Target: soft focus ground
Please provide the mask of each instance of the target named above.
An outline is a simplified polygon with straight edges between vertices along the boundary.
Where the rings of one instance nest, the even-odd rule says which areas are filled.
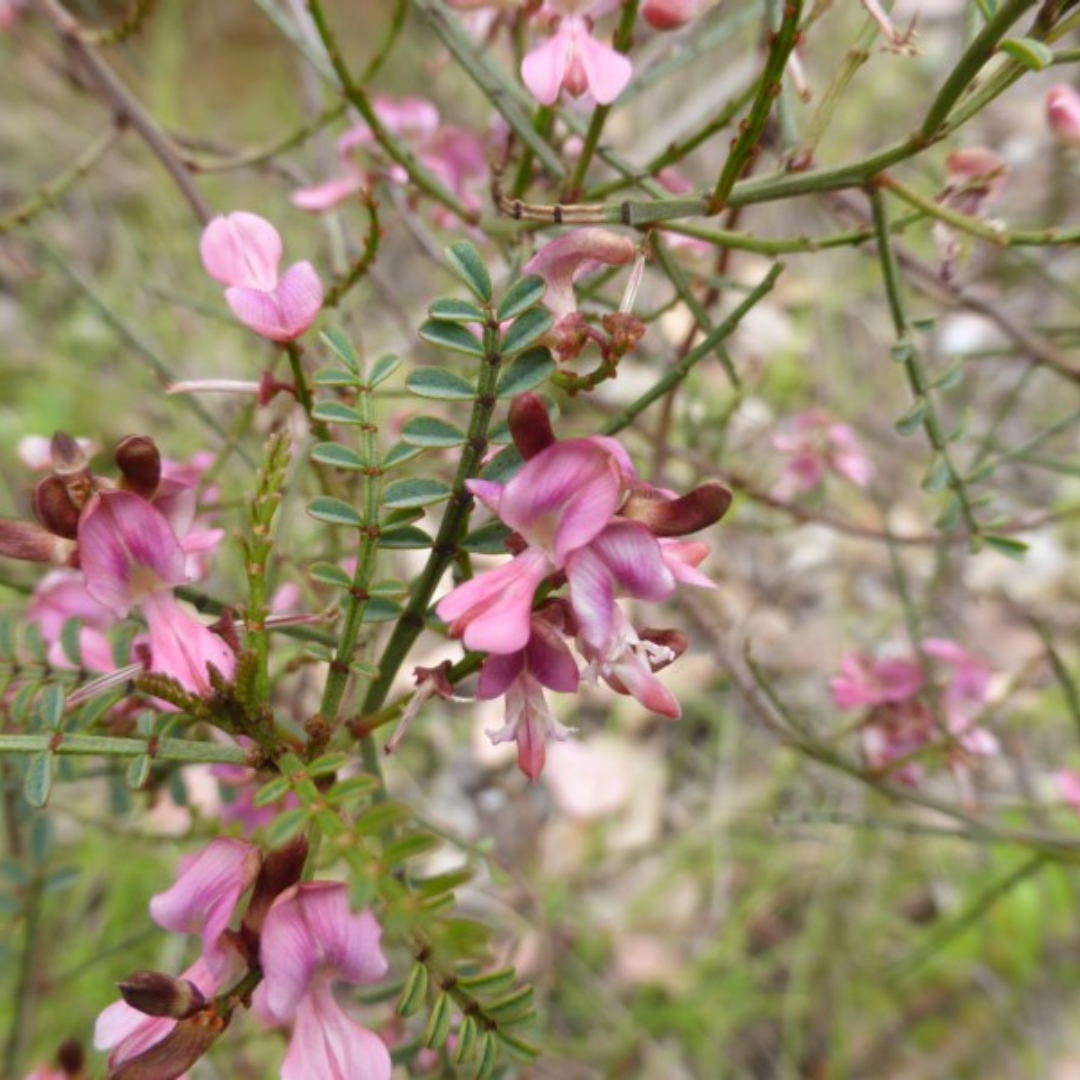
[[[1075,869],[1057,862],[999,889],[1033,854],[1017,847],[934,835],[953,824],[919,808],[897,808],[855,779],[787,750],[756,722],[724,671],[746,644],[794,715],[853,757],[849,721],[829,704],[828,679],[847,650],[904,641],[897,564],[927,633],[947,634],[987,659],[999,673],[988,721],[1005,753],[974,775],[976,801],[1018,827],[1080,833],[1080,821],[1058,802],[1050,771],[1080,765],[1077,737],[1029,620],[1042,619],[1071,662],[1078,622],[1077,530],[1073,518],[1041,527],[1024,562],[947,544],[886,546],[741,499],[715,533],[708,568],[721,587],[659,617],[688,629],[691,651],[665,675],[686,710],[676,725],[647,716],[629,699],[594,694],[570,717],[581,738],[552,757],[544,782],[531,788],[482,734],[500,723],[496,708],[432,704],[388,772],[389,783],[459,841],[490,855],[490,872],[462,896],[466,908],[501,927],[504,954],[539,986],[545,1057],[526,1074],[537,1078],[1080,1077],[1080,936]],[[93,175],[32,227],[0,238],[0,512],[25,513],[28,481],[14,454],[20,436],[63,429],[106,445],[130,431],[151,432],[174,458],[223,443],[181,400],[161,395],[163,380],[200,376],[257,377],[272,353],[230,320],[197,258],[198,228],[157,164],[130,134]],[[871,250],[791,256],[780,288],[730,343],[747,388],[736,411],[719,364],[706,361],[676,400],[671,426],[658,437],[658,408],[627,439],[645,474],[680,488],[723,467],[767,491],[783,464],[768,443],[778,416],[821,406],[855,426],[879,469],[871,497],[832,479],[811,509],[908,536],[930,534],[939,503],[918,488],[930,457],[924,443],[892,431],[909,403]],[[20,1034],[27,1064],[44,1059],[64,1034],[86,1038],[116,979],[138,966],[178,968],[184,959],[147,920],[146,898],[170,882],[179,855],[214,827],[196,811],[170,809],[167,785],[148,820],[122,782],[96,779],[55,792],[50,869],[77,867],[81,875],[45,898]],[[165,3],[119,66],[168,128],[217,144],[263,145],[305,118],[301,65],[253,4]],[[54,46],[41,25],[0,41],[0,217],[68,163],[108,121],[104,111],[58,79]],[[1000,410],[997,445],[1018,446],[1075,408],[1076,387],[1024,364],[986,319],[916,294],[915,315],[936,319],[923,338],[930,367],[941,372],[957,354],[977,354],[945,401],[950,418],[971,411],[970,453]],[[1010,185],[995,214],[1014,224],[1074,221],[1080,158],[1053,145],[1041,117],[1048,75],[1028,79],[952,145],[993,144],[1011,163]],[[353,294],[339,318],[370,356],[393,350],[412,362],[435,359],[414,337],[424,306],[452,286],[434,260],[446,237],[388,211],[377,275]],[[964,30],[962,18],[924,21],[921,58],[876,53],[854,82],[819,159],[839,163],[909,130]],[[328,224],[292,209],[288,192],[332,168],[329,138],[282,158],[279,169],[214,176],[200,183],[215,210],[252,209],[277,222],[288,252],[328,267],[364,225],[355,209]],[[755,31],[747,26],[713,57],[641,99],[608,133],[626,157],[643,161],[742,85]],[[1075,253],[997,252],[977,243],[958,280],[1027,327],[1076,324]],[[1070,426],[1030,463],[995,475],[995,508],[1015,522],[1077,503],[1075,427]],[[415,24],[378,89],[431,95],[450,120],[482,126],[485,105]],[[677,315],[661,318],[599,405],[628,401],[661,371],[687,327]],[[835,202],[808,200],[743,216],[739,226],[771,236],[834,231],[849,222]],[[248,1022],[196,1077],[270,1076],[268,1037]],[[0,1031],[12,1020],[25,922],[7,918],[0,967]],[[358,61],[374,39],[382,5],[329,4]],[[841,56],[824,34],[805,56],[811,82],[822,84]],[[293,506],[284,518],[280,551],[300,550],[315,528]],[[246,491],[251,471],[234,453],[220,475],[226,504]],[[711,183],[727,133],[696,155],[688,170],[699,184]],[[233,547],[210,588],[238,602],[240,556]],[[903,173],[925,190],[939,188],[944,148]],[[840,44],[861,21],[850,0],[828,16]],[[595,430],[594,407],[576,402],[564,410],[567,430]],[[248,454],[283,416],[281,401],[240,442]],[[238,406],[212,398],[207,406],[224,433],[244,418]],[[730,273],[756,282],[766,262],[735,253]],[[904,240],[931,268],[936,257],[923,226]],[[951,803],[963,797],[945,774],[926,789]],[[311,685],[299,679],[286,703],[303,717]],[[641,307],[663,302],[668,292],[650,278]],[[421,661],[455,653],[433,638]],[[10,895],[22,887],[14,868],[0,883]],[[187,776],[189,795],[203,794],[205,777]],[[287,557],[280,576],[307,581]]]

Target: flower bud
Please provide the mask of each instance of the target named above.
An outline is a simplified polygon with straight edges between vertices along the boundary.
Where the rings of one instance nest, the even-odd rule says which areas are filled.
[[[1048,123],[1052,132],[1061,142],[1074,147],[1080,147],[1080,93],[1069,85],[1059,84],[1049,90],[1046,97],[1046,110]]]
[[[34,512],[39,521],[52,533],[58,536],[73,540],[77,538],[80,511],[72,502],[66,482],[59,476],[54,475],[42,479],[35,487],[33,495]]]
[[[267,912],[274,901],[283,891],[300,881],[308,851],[308,843],[304,836],[300,835],[284,845],[265,854],[255,881],[251,898],[242,922],[242,932],[246,940],[257,943]],[[256,946],[254,956],[258,955]]]
[[[653,28],[664,31],[676,30],[698,16],[701,6],[701,0],[645,0],[640,9],[641,16]]]
[[[124,1001],[133,1008],[149,1016],[183,1019],[201,1010],[207,1004],[204,995],[191,981],[155,971],[141,970],[133,973],[117,984]]]
[[[84,1074],[85,1064],[85,1052],[81,1043],[73,1038],[66,1038],[58,1047],[56,1058],[59,1067],[66,1076],[76,1080]]]
[[[510,407],[508,421],[511,434],[515,445],[524,460],[528,460],[556,442],[555,436],[545,404],[537,395],[530,393],[523,393],[514,398]]]
[[[231,1014],[220,1016],[211,1012],[198,1014],[179,1022],[165,1038],[140,1054],[113,1067],[109,1073],[109,1080],[161,1080],[165,1077],[179,1077],[201,1058],[228,1026]]]
[[[52,466],[54,472],[63,476],[71,475],[85,471],[88,464],[88,459],[84,450],[74,438],[63,432],[54,433],[51,443]]]
[[[147,436],[131,435],[121,440],[117,445],[114,454],[115,461],[122,474],[121,487],[149,500],[156,491],[161,480],[161,456],[153,440]]]
[[[631,492],[620,511],[621,516],[643,523],[654,535],[661,537],[676,537],[691,534],[712,525],[725,514],[732,500],[732,493],[719,482],[711,482],[702,485],[680,498],[668,499],[655,489],[644,486]]]

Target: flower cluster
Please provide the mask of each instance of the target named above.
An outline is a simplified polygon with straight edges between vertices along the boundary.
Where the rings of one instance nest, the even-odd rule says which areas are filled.
[[[830,683],[834,705],[843,710],[865,710],[860,729],[863,752],[871,769],[886,773],[901,783],[915,785],[924,776],[921,761],[931,749],[940,750],[954,771],[960,772],[968,760],[990,757],[999,751],[996,736],[976,724],[977,716],[987,701],[991,672],[987,665],[948,639],[928,638],[921,643],[922,658],[873,658],[857,652],[843,658],[840,672]],[[946,676],[940,685],[927,685],[927,671],[933,661],[943,668]]]
[[[35,485],[33,503],[38,523],[0,519],[0,555],[65,567],[46,576],[35,591],[28,617],[38,624],[57,664],[64,664],[59,637],[68,618],[81,619],[80,646],[85,667],[107,672],[114,668],[112,653],[103,631],[138,608],[148,628],[147,640],[135,643],[137,654],[145,653],[149,670],[170,676],[191,693],[205,695],[210,691],[210,667],[229,679],[236,659],[224,641],[178,604],[174,588],[193,579],[223,535],[222,530],[201,528],[197,521],[194,483],[182,468],[163,461],[153,440],[145,436],[131,435],[117,443],[114,458],[121,477],[116,481],[92,473],[84,450],[70,437],[59,432],[51,442],[52,471]]]
[[[384,977],[389,967],[380,947],[381,929],[370,912],[350,913],[346,884],[326,881],[298,882],[307,852],[303,839],[267,854],[243,840],[220,838],[186,863],[173,886],[150,900],[150,917],[165,930],[202,937],[202,954],[178,979],[159,972],[137,972],[119,984],[124,998],[102,1011],[95,1028],[95,1047],[108,1050],[111,1068],[137,1058],[148,1067],[169,1062],[172,1074],[196,1061],[228,1022],[235,1004],[230,993],[214,996],[238,980],[257,986],[253,1003],[254,1013],[269,1026],[292,1025],[292,1037],[280,1072],[283,1080],[308,1078],[390,1080],[390,1056],[382,1040],[353,1022],[336,1000],[332,988],[335,980],[355,985],[375,983]],[[237,929],[231,928],[244,895],[251,894]]]
[[[799,495],[813,491],[822,485],[828,472],[832,472],[860,487],[867,487],[874,475],[874,466],[861,447],[855,434],[849,426],[835,421],[825,413],[814,411],[793,416],[786,426],[771,438],[774,449],[789,456],[781,478],[771,492],[773,498],[787,502]]]
[[[561,692],[576,691],[581,675],[566,643],[572,639],[587,662],[586,673],[631,696],[656,713],[677,719],[680,704],[654,674],[685,650],[685,640],[676,632],[635,628],[618,601],[619,596],[655,602],[671,596],[678,582],[709,587],[713,583],[696,568],[709,552],[707,544],[680,539],[717,521],[730,504],[730,493],[719,484],[705,484],[682,498],[641,481],[620,444],[602,436],[556,441],[542,400],[526,393],[515,400],[510,413],[511,431],[525,466],[506,484],[474,479],[468,488],[513,531],[506,545],[515,555],[510,562],[460,585],[438,603],[437,612],[467,647],[489,653],[479,677],[481,698],[506,697],[507,725],[492,736],[494,741],[517,740],[519,768],[535,780],[544,766],[546,740],[567,737],[546,706],[544,688]],[[553,595],[565,583],[567,597]]]

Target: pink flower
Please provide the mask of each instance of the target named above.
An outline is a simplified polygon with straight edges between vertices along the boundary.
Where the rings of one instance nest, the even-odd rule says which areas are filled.
[[[811,491],[821,485],[828,471],[843,477],[859,487],[867,487],[874,475],[874,466],[861,448],[850,426],[835,422],[823,412],[806,412],[792,417],[786,430],[773,436],[772,442],[775,449],[791,456],[781,478],[771,493],[774,498],[787,501],[799,494]]]
[[[240,899],[255,881],[263,860],[257,847],[244,841],[230,838],[217,838],[185,865],[171,888],[154,896],[150,903],[150,916],[162,928],[176,933],[201,934],[203,941],[203,959],[215,979],[223,979],[234,957],[224,937]]]
[[[573,285],[578,278],[601,267],[622,265],[632,261],[635,254],[635,244],[628,238],[599,227],[584,227],[564,234],[546,244],[524,267],[523,273],[541,277],[547,285],[543,301],[557,323],[578,311]]]
[[[915,661],[901,659],[873,659],[862,654],[854,653],[846,656],[841,662],[841,673],[830,681],[830,685],[833,701],[837,708],[849,710],[901,702],[913,699],[920,693],[924,684],[922,669]]]
[[[78,528],[79,556],[89,595],[122,619],[137,605],[141,610],[149,627],[152,669],[173,677],[194,694],[206,695],[210,689],[208,665],[212,664],[227,678],[232,675],[236,659],[223,641],[180,607],[171,589],[187,580],[184,549],[165,516],[146,500],[129,492],[113,491],[96,493],[81,515]]]
[[[1060,798],[1068,806],[1078,814],[1080,814],[1080,774],[1071,770],[1060,770],[1053,774]]]
[[[1080,93],[1070,85],[1058,84],[1049,90],[1046,97],[1046,108],[1047,120],[1051,130],[1061,143],[1074,147],[1080,147]]]
[[[178,1023],[175,1019],[146,1015],[121,1000],[105,1008],[98,1016],[94,1032],[94,1045],[97,1050],[109,1050],[108,1064],[112,1068],[138,1056],[167,1037]],[[208,999],[218,992],[218,983],[205,959],[201,957],[180,976],[189,981]]]
[[[22,10],[25,5],[25,0],[0,0],[0,33],[13,29],[19,18]]]
[[[539,614],[532,617],[530,638],[524,648],[512,654],[489,654],[481,669],[477,696],[481,701],[506,696],[506,722],[503,728],[487,733],[493,744],[516,740],[518,747],[518,767],[530,780],[537,781],[543,769],[546,756],[546,744],[549,740],[564,741],[571,732],[556,720],[547,704],[543,688],[565,693],[576,692],[579,682],[578,668],[560,633],[548,619]]]
[[[702,8],[702,0],[644,0],[640,9],[641,16],[648,24],[658,30],[667,31],[677,29],[696,18]]]
[[[256,333],[278,342],[289,342],[300,336],[311,326],[321,309],[323,298],[322,285],[311,263],[304,261],[291,266],[279,277],[282,246],[280,235],[270,222],[254,214],[237,212],[211,220],[202,234],[200,250],[205,270],[218,282],[226,286],[225,298],[235,316]]]
[[[588,89],[600,105],[612,104],[632,78],[632,63],[623,55],[595,40],[591,35],[590,21],[581,15],[568,14],[561,18],[554,34],[547,42],[528,53],[522,61],[521,74],[526,86],[540,104],[547,106],[554,105],[563,86],[572,96],[579,97]]]
[[[390,1080],[392,1067],[389,1052],[379,1037],[355,1024],[337,1004],[331,986],[335,979],[356,985],[379,982],[389,969],[380,947],[381,928],[368,910],[354,916],[349,912],[347,887],[342,883],[310,882],[290,887],[277,897],[267,915],[260,940],[260,956],[265,980],[256,995],[256,1010],[271,1023],[294,1023],[289,1047],[281,1069],[281,1080]]]
[[[955,737],[963,750],[975,756],[992,756],[998,752],[999,745],[995,735],[975,725],[975,717],[987,702],[991,671],[987,665],[950,640],[929,637],[922,642],[922,651],[936,660],[952,669],[943,692],[942,704],[950,734]]]

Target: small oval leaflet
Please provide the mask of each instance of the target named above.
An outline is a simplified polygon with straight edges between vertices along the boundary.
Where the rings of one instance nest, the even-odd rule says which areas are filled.
[[[418,396],[439,400],[472,400],[476,395],[475,385],[461,376],[451,371],[437,368],[419,368],[410,373],[406,381],[407,389]]]
[[[326,442],[317,445],[312,452],[312,460],[341,469],[356,471],[364,471],[367,467],[361,455],[351,448],[338,443]]]
[[[429,314],[433,319],[451,322],[466,323],[484,323],[487,318],[486,313],[469,302],[459,298],[442,298],[433,302],[429,307]]]
[[[463,445],[467,438],[466,433],[453,424],[436,417],[422,416],[409,419],[403,426],[401,432],[403,441],[415,447],[428,448],[447,448]]]
[[[546,290],[546,284],[542,278],[534,275],[529,275],[513,283],[502,296],[497,308],[497,317],[501,323],[515,318],[541,301]]]
[[[458,241],[445,249],[445,255],[456,276],[484,303],[490,303],[492,296],[492,284],[490,276],[476,247],[468,241]]]
[[[362,418],[356,410],[341,402],[333,401],[324,401],[316,404],[312,411],[312,418],[333,424],[358,425],[364,422]]]
[[[362,528],[364,522],[357,510],[343,500],[331,497],[321,497],[312,501],[307,508],[308,514],[317,520],[334,525]]]
[[[531,348],[517,356],[500,376],[497,386],[496,393],[499,398],[513,397],[535,389],[545,383],[555,371],[556,366],[547,347]]]
[[[510,327],[502,339],[500,347],[503,354],[509,356],[520,352],[535,344],[550,330],[553,320],[551,314],[544,308],[534,307],[522,314]]]
[[[419,329],[419,336],[428,343],[438,347],[477,357],[484,357],[484,348],[481,340],[460,324],[436,319],[429,319],[423,323]]]
[[[390,482],[384,490],[383,505],[389,508],[419,507],[433,504],[444,500],[452,494],[451,489],[445,484],[438,480],[423,478],[407,478]]]

